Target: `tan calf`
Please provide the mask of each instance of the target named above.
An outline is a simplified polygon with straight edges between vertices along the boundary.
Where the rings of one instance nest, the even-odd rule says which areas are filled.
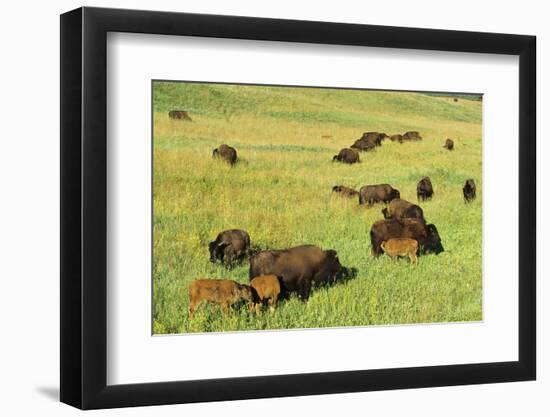
[[[411,263],[415,264],[419,261],[417,259],[418,243],[416,240],[408,238],[393,238],[386,241],[382,242],[380,246],[384,252],[394,260],[399,256],[408,256],[411,262]]]
[[[220,305],[226,314],[232,305],[240,301],[253,302],[253,293],[251,287],[231,280],[205,279],[199,279],[190,283],[189,288],[189,319],[192,319],[194,313],[202,301]]]
[[[281,288],[279,278],[274,275],[261,275],[252,279],[250,285],[255,291],[255,301],[254,299],[256,314],[260,313],[261,306],[266,300],[272,313],[275,310],[278,298],[281,292]]]

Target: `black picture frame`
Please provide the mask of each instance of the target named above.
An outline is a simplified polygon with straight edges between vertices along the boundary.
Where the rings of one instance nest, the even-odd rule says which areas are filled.
[[[536,378],[536,63],[536,38],[532,36],[302,21],[210,15],[95,8],[83,7],[61,15],[61,305],[60,311],[61,329],[61,401],[82,409],[89,409],[322,394],[532,380]],[[120,32],[328,44],[515,55],[519,56],[519,294],[519,361],[354,371],[248,377],[107,386],[107,311],[107,180],[106,41],[108,32]]]

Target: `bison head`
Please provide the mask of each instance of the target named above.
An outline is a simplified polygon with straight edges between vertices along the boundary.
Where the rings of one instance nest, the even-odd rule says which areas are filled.
[[[433,224],[428,224],[426,227],[427,235],[426,240],[424,244],[424,249],[428,252],[434,252],[436,255],[444,251],[444,249],[439,234],[435,225]]]
[[[253,302],[254,298],[254,293],[252,287],[245,285],[241,284],[237,284],[234,295],[238,298],[248,302]]]
[[[400,191],[396,189],[392,189],[391,194],[391,198],[394,199],[400,199]]]
[[[390,213],[389,212],[388,208],[383,208],[381,211],[385,219],[390,219],[391,217]]]
[[[225,247],[229,245],[227,244],[220,244],[216,241],[213,241],[209,243],[210,260],[211,262],[215,262],[218,260],[223,260],[224,252]]]
[[[333,162],[338,160],[338,155],[334,155],[332,160]]]
[[[341,192],[341,186],[334,186],[332,189],[333,192]]]
[[[213,148],[212,155],[214,157],[218,156],[218,152],[219,152],[217,148],[215,148],[214,150]]]

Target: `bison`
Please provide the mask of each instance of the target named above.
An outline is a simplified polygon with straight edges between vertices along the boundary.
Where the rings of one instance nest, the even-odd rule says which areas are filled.
[[[403,136],[403,140],[421,140],[422,138],[419,133],[418,131],[407,131]]]
[[[377,145],[374,141],[366,140],[365,140],[361,138],[361,139],[356,140],[352,146],[351,144],[351,148],[360,151],[364,151],[366,152],[371,151],[375,149]]]
[[[348,148],[343,148],[339,153],[333,157],[333,161],[338,161],[344,163],[351,164],[360,162],[359,154],[357,150]]]
[[[202,301],[220,305],[226,314],[232,305],[242,301],[249,302],[254,302],[252,287],[230,280],[206,279],[199,279],[190,283],[188,288],[189,296],[189,319],[192,319],[195,312]]]
[[[181,120],[192,121],[192,120],[187,111],[181,110],[173,110],[168,113],[170,119]]]
[[[447,138],[443,147],[448,150],[451,151],[454,149],[454,141],[452,139],[448,138]]]
[[[416,240],[408,238],[392,238],[387,241],[383,241],[380,246],[383,251],[395,261],[398,256],[409,257],[411,263],[416,264],[418,260],[417,257],[418,247],[418,243]]]
[[[400,198],[400,194],[399,190],[395,189],[388,184],[381,184],[377,185],[368,185],[361,187],[360,192],[359,200],[359,204],[366,204],[369,206],[379,202],[387,203],[396,198]]]
[[[475,183],[473,179],[467,179],[465,183],[463,189],[463,194],[465,203],[469,203],[476,199],[476,187]]]
[[[341,185],[337,185],[332,188],[333,192],[337,193],[341,196],[351,198],[355,197],[359,195],[359,192],[351,188]]]
[[[263,303],[267,302],[271,312],[274,312],[281,290],[280,278],[275,275],[262,275],[253,278],[250,282],[250,285],[253,289],[256,314],[259,314]]]
[[[432,252],[438,254],[444,250],[439,234],[435,225],[431,224],[427,224],[423,221],[418,219],[402,219],[400,220],[390,219],[376,221],[371,227],[370,233],[372,253],[375,257],[379,256],[382,252],[381,243],[393,238],[410,238],[418,241],[421,253],[428,253]]]
[[[296,291],[301,300],[305,302],[309,299],[310,292],[313,285],[331,284],[349,277],[349,271],[340,264],[336,250],[325,250],[313,245],[304,245],[287,249],[262,251],[253,256],[250,261],[249,279],[262,275],[275,275],[281,278],[282,290],[285,294]]]
[[[213,262],[219,261],[226,265],[226,267],[231,268],[236,261],[240,261],[249,253],[250,247],[250,236],[246,231],[238,229],[232,229],[220,232],[217,236],[215,240],[209,243],[210,261]]]
[[[408,218],[415,218],[424,221],[423,209],[419,206],[402,199],[398,198],[399,199],[393,199],[389,204],[387,208],[382,209],[382,213],[386,219],[396,219],[396,220]]]
[[[431,181],[429,177],[424,177],[418,182],[417,187],[417,197],[418,201],[422,201],[431,200],[433,196],[434,193],[433,188]]]
[[[225,144],[223,144],[213,150],[212,154],[214,158],[221,158],[225,161],[232,165],[234,165],[237,161],[237,151],[232,147]]]

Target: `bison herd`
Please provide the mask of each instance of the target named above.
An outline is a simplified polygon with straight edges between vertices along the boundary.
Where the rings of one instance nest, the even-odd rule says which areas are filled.
[[[249,284],[245,285],[232,280],[214,279],[197,279],[189,285],[189,319],[202,301],[218,304],[226,311],[234,304],[245,301],[258,315],[263,305],[268,305],[273,312],[279,299],[295,292],[302,301],[308,301],[312,287],[323,285],[330,285],[353,277],[356,272],[355,268],[347,268],[340,264],[336,250],[330,249],[324,250],[316,245],[304,245],[285,249],[271,250],[252,250],[250,235],[245,230],[233,229],[220,232],[208,246],[211,262],[219,262],[228,268],[244,261],[249,260]],[[371,254],[375,257],[385,253],[394,260],[398,257],[408,257],[413,265],[418,262],[417,256],[429,253],[439,254],[444,250],[437,226],[426,221],[424,211],[420,206],[401,198],[401,192],[389,184],[364,185],[358,190],[342,185],[335,185],[331,191],[347,198],[357,198],[359,205],[370,207],[381,202],[383,218],[372,224],[370,231]],[[423,140],[418,131],[409,131],[402,135],[389,136],[384,133],[367,132],[349,148],[342,149],[332,160],[351,164],[360,162],[359,151],[371,151],[387,139],[398,142]],[[430,201],[435,195],[431,179],[426,176],[418,181],[416,191],[418,202]],[[237,161],[237,152],[233,147],[223,144],[212,151],[213,158],[220,158],[233,166]],[[463,187],[464,203],[471,203],[476,197],[476,186],[473,179],[467,179]],[[452,151],[455,143],[447,138],[444,147]]]
[[[333,157],[333,161],[337,161],[343,163],[352,164],[361,162],[359,154],[361,152],[367,152],[375,150],[377,147],[382,146],[382,142],[387,139],[391,140],[393,142],[397,142],[402,144],[407,141],[419,141],[423,139],[418,131],[409,131],[403,134],[395,134],[390,136],[382,132],[366,132],[349,147],[341,149],[338,154]],[[443,146],[448,150],[454,150],[454,141],[448,137]]]

